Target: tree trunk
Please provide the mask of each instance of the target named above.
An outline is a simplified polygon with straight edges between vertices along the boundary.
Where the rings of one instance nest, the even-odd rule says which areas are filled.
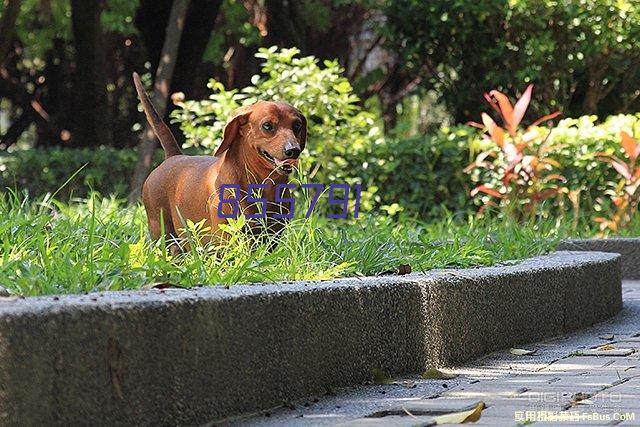
[[[191,0],[186,14],[184,28],[180,41],[174,74],[171,83],[170,92],[183,91],[188,98],[195,96],[194,92],[206,86],[206,82],[211,75],[202,76],[197,71],[201,65],[203,55],[209,42],[212,31],[216,24],[218,18],[222,0]],[[135,22],[148,55],[152,70],[156,70],[159,62],[166,33],[166,29],[172,4],[164,0],[141,0],[136,15]]]
[[[17,18],[20,10],[21,0],[0,0],[4,6],[4,11],[0,25],[0,67],[4,63],[5,57],[13,41],[15,33]]]
[[[164,115],[169,94],[169,90],[175,66],[189,0],[174,0],[172,6],[161,55],[154,82],[154,89],[151,98],[160,116]],[[135,203],[140,197],[142,186],[150,170],[156,145],[156,138],[151,128],[147,122],[138,150],[138,158],[131,183],[128,200],[129,204]]]
[[[602,97],[602,80],[607,66],[602,61],[598,61],[595,65],[587,67],[587,85],[583,101],[582,110],[582,114],[597,114],[598,109],[598,105]]]
[[[76,101],[74,106],[75,126],[72,136],[74,145],[87,146],[112,145],[112,138],[110,116],[106,86],[106,62],[100,17],[102,10],[102,2],[97,0],[72,0],[72,27],[76,51],[76,66],[74,90]]]
[[[185,30],[182,35],[175,72],[172,81],[172,85],[173,91],[181,91],[186,93],[188,98],[195,87],[205,87],[209,76],[206,77],[202,85],[196,84],[198,75],[197,70],[201,62],[212,32],[216,23],[220,8],[222,4],[222,0],[191,0],[185,22]]]

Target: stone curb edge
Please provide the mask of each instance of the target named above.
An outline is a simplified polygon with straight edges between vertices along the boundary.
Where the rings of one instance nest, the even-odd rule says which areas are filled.
[[[590,251],[616,253],[621,254],[621,270],[622,278],[626,280],[636,280],[640,279],[640,238],[609,238],[607,239],[577,239],[565,240],[559,244],[558,250],[571,251]]]

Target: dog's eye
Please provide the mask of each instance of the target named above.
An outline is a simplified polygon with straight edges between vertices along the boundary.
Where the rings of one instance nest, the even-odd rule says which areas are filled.
[[[272,123],[270,122],[266,122],[262,124],[262,128],[266,131],[269,132],[273,131],[274,128]]]
[[[302,122],[300,121],[295,121],[292,126],[292,129],[297,133],[302,127]]]

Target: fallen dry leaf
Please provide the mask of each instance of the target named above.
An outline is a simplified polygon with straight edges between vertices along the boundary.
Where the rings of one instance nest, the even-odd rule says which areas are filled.
[[[398,270],[398,275],[403,275],[410,274],[412,271],[412,269],[410,265],[408,264],[402,264],[404,265],[399,265]]]
[[[403,406],[402,409],[407,415],[415,419],[416,419],[418,418],[414,415]]]
[[[608,351],[616,349],[614,348],[616,347],[612,344],[607,344],[598,347],[594,350],[599,351]]]
[[[571,397],[570,403],[571,405],[582,404],[592,404],[593,402],[587,399],[591,398],[591,394],[582,392],[577,392],[579,393],[574,393]]]
[[[438,425],[447,424],[458,424],[470,422],[475,422],[479,420],[481,416],[481,413],[485,406],[483,402],[480,402],[476,407],[470,410],[442,415],[434,417],[433,421]]]
[[[425,371],[421,374],[421,378],[426,379],[443,380],[456,378],[456,375],[444,373],[435,368],[431,367]]]
[[[509,352],[513,355],[521,356],[528,355],[533,355],[535,354],[537,350],[530,350],[514,348],[511,348]]]

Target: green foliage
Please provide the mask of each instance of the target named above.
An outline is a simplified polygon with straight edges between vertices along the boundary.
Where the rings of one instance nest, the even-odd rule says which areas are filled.
[[[8,188],[21,192],[26,192],[33,197],[56,192],[63,183],[80,170],[73,180],[57,193],[60,200],[67,200],[70,196],[81,197],[86,197],[90,189],[106,194],[114,194],[125,197],[137,158],[134,150],[121,150],[105,147],[87,149],[42,149],[20,150],[0,153],[0,188],[4,190]],[[156,153],[156,164],[161,160],[161,153]]]
[[[374,191],[378,206],[391,213],[401,212],[406,215],[429,219],[441,218],[444,211],[459,214],[470,213],[487,204],[492,199],[488,196],[472,200],[469,196],[471,190],[482,183],[497,189],[501,184],[495,175],[485,169],[477,169],[470,176],[463,172],[481,151],[491,148],[494,143],[482,139],[481,134],[471,127],[462,125],[415,137],[396,140],[388,138],[385,143],[372,145],[361,157],[352,159],[354,165],[349,169]],[[567,190],[542,204],[541,209],[544,214],[564,212],[574,215],[583,215],[579,212],[572,212],[574,208],[572,199],[576,200],[581,212],[602,213],[612,207],[607,203],[608,195],[619,184],[619,177],[615,170],[597,158],[599,152],[623,156],[619,141],[619,130],[625,130],[634,136],[640,134],[640,114],[611,116],[598,125],[596,116],[586,116],[575,119],[563,119],[553,128],[547,141],[550,156],[561,164],[555,172],[564,177]],[[533,148],[537,149],[550,130],[545,127],[537,127],[532,129],[539,137]]]
[[[101,22],[104,30],[129,35],[136,34],[137,30],[134,24],[134,19],[136,11],[139,5],[139,0],[107,0],[105,6],[105,8],[101,16]]]
[[[597,118],[593,116],[586,116],[575,119],[563,119],[552,130],[546,142],[550,156],[560,164],[556,171],[566,179],[564,185],[567,189],[552,200],[548,200],[542,207],[543,213],[547,215],[552,212],[573,211],[573,216],[582,215],[578,212],[598,213],[613,208],[606,200],[606,195],[618,185],[619,179],[616,171],[598,158],[603,153],[619,156],[624,156],[619,142],[621,129],[631,133],[640,131],[640,114],[611,116],[602,123],[596,124]],[[475,183],[488,182],[490,186],[499,186],[497,179],[489,173],[477,171],[471,178]],[[549,128],[540,127],[532,129],[544,138],[549,132]],[[488,197],[478,201],[482,205],[489,201]],[[538,139],[535,149],[543,143],[543,139]]]
[[[43,7],[44,2],[37,0],[23,0],[21,6],[16,25],[16,30],[18,38],[25,44],[25,56],[28,60],[35,61],[34,66],[41,68],[44,66],[44,56],[47,51],[52,48],[54,39],[71,40],[71,6],[69,0],[61,0],[46,2],[50,7],[49,10]]]
[[[611,230],[615,232],[621,229],[628,227],[637,211],[640,195],[637,190],[640,186],[640,165],[636,164],[640,154],[640,144],[632,135],[625,131],[621,131],[620,136],[620,143],[625,155],[624,160],[615,155],[605,153],[600,155],[599,159],[608,163],[618,172],[620,179],[615,188],[608,192],[612,202],[616,209],[609,218],[601,217],[594,218],[595,221],[600,223],[602,230]]]
[[[533,115],[537,116],[559,109],[570,117],[594,112],[590,103],[594,101],[601,116],[631,109],[640,83],[640,72],[636,65],[640,57],[640,11],[636,0],[418,0],[388,0],[384,9],[388,19],[382,30],[389,40],[390,48],[396,48],[412,73],[429,73],[425,86],[439,91],[450,111],[459,122],[479,116],[478,99],[485,90],[494,86],[511,94],[524,83],[535,83],[542,103],[533,103]]]
[[[146,221],[142,207],[125,208],[116,200],[92,195],[89,199],[68,205],[47,197],[32,202],[11,194],[0,194],[0,282],[14,295],[36,295],[131,289],[158,282],[188,287],[204,284],[216,285],[293,280],[317,280],[395,272],[399,266],[409,264],[414,271],[426,271],[434,268],[479,266],[541,254],[553,248],[557,229],[545,226],[525,227],[489,221],[464,223],[444,222],[431,225],[409,222],[398,224],[384,217],[370,216],[354,222],[327,220],[315,215],[306,220],[295,220],[278,236],[279,244],[272,251],[268,242],[258,243],[242,231],[242,218],[227,225],[234,241],[227,245],[203,247],[194,244],[189,251],[176,257],[169,256],[165,241],[152,242],[147,238]],[[188,224],[190,242],[197,242],[200,224]]]
[[[458,126],[451,128],[443,128],[433,133],[398,140],[389,139],[384,143],[372,145],[367,151],[365,157],[357,159],[359,163],[350,168],[374,191],[376,200],[389,215],[399,212],[412,216],[416,215],[423,219],[431,219],[440,218],[448,212],[460,214],[470,212],[473,207],[469,200],[468,194],[472,188],[470,179],[462,169],[471,162],[482,145],[475,130],[467,126]]]
[[[216,24],[216,29],[212,32],[203,56],[203,61],[212,63],[217,65],[221,64],[225,67],[229,66],[228,62],[224,60],[224,56],[228,49],[230,39],[236,39],[243,46],[259,46],[261,42],[260,30],[250,22],[250,14],[241,0],[226,0],[221,6],[221,13],[225,18]]]
[[[304,161],[308,167],[305,171],[310,182],[328,183],[335,182],[353,182],[358,172],[346,170],[351,158],[357,157],[368,147],[381,141],[380,131],[374,124],[374,116],[357,106],[358,100],[348,80],[342,76],[343,70],[336,61],[324,61],[322,68],[314,56],[298,57],[298,48],[280,49],[273,47],[260,49],[256,57],[263,59],[262,74],[252,77],[253,85],[239,90],[228,90],[219,82],[211,80],[208,86],[214,91],[208,100],[200,101],[185,101],[173,114],[174,120],[179,123],[187,139],[186,146],[197,146],[213,151],[221,137],[225,123],[232,111],[242,105],[248,105],[259,100],[286,101],[302,111],[308,120],[308,138]]]
[[[560,113],[556,112],[538,119],[525,129],[519,125],[526,112],[532,96],[533,85],[529,85],[520,99],[513,106],[507,96],[496,90],[490,91],[484,98],[499,114],[501,127],[489,114],[482,112],[482,124],[473,122],[469,123],[486,132],[483,137],[493,142],[493,146],[479,154],[474,163],[465,170],[472,173],[482,168],[490,178],[490,182],[483,182],[471,191],[470,196],[492,197],[485,206],[499,207],[503,212],[508,211],[516,221],[535,216],[538,212],[539,204],[563,191],[564,177],[558,174],[556,170],[561,165],[549,154],[553,152],[553,146],[547,142],[551,131],[542,132],[532,129],[537,125],[557,117]]]
[[[67,0],[56,0],[44,2],[40,0],[23,0],[17,22],[16,29],[19,38],[25,46],[25,58],[29,63],[28,65],[37,68],[44,68],[46,53],[52,48],[55,38],[67,41],[72,40],[71,23],[71,2]],[[105,8],[101,16],[103,30],[126,34],[133,34],[137,32],[133,23],[135,12],[138,7],[139,0],[107,0],[105,4]]]
[[[475,160],[478,153],[490,147],[492,143],[483,140],[475,129],[469,126],[461,125],[406,139],[388,139],[370,145],[346,159],[347,165],[342,172],[348,181],[359,181],[375,195],[374,199],[362,202],[362,211],[381,210],[392,216],[398,214],[426,219],[439,219],[447,212],[462,216],[475,211],[489,200],[479,199],[474,202],[469,196],[470,191],[481,182],[491,182],[491,176],[479,171],[469,176],[462,170]],[[57,194],[60,199],[67,200],[71,194],[78,197],[86,197],[89,187],[104,194],[114,194],[120,197],[126,196],[129,182],[136,160],[135,150],[97,149],[36,149],[0,153],[0,188],[24,189],[33,197],[55,192],[65,181],[86,164],[74,179]],[[640,114],[612,116],[597,125],[595,115],[562,120],[553,129],[548,141],[552,146],[551,155],[561,164],[557,171],[566,179],[565,185],[579,201],[581,212],[604,216],[611,207],[608,195],[619,183],[619,176],[613,168],[598,159],[598,152],[623,157],[619,133],[622,129],[633,135],[640,135]],[[570,193],[566,192],[543,204],[545,211],[572,211]],[[317,179],[309,179],[300,174],[301,182],[321,182]],[[548,128],[535,128],[543,137],[548,132]],[[156,162],[160,162],[162,153],[158,150]]]

